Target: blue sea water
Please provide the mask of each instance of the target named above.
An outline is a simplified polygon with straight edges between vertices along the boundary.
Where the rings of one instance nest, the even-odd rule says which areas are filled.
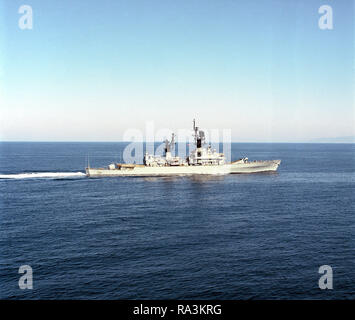
[[[0,299],[355,299],[355,221],[354,202],[355,180],[355,144],[232,144],[233,159],[247,156],[251,159],[283,159],[278,173],[234,175],[206,177],[134,178],[126,177],[90,179],[83,174],[86,161],[86,154],[90,154],[92,165],[104,165],[121,159],[124,143],[19,143],[1,142],[0,150]],[[21,265],[30,265],[33,270],[33,290],[20,290],[18,284],[19,276],[18,270]],[[321,265],[330,265],[333,270],[333,290],[321,290],[318,285],[319,276],[318,270]]]

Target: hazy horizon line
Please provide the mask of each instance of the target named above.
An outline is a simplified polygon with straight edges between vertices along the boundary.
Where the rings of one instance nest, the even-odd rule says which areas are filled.
[[[1,141],[0,139],[0,143],[152,143],[149,141],[122,141],[96,140],[7,140]],[[332,141],[275,141],[231,141],[231,143],[248,143],[279,144],[318,144],[355,144],[355,140],[353,141],[344,142]],[[214,142],[210,141],[211,144],[224,143],[222,142]],[[164,143],[164,141],[156,141],[153,143]],[[210,143],[206,143],[207,146]],[[175,142],[178,144],[180,142]],[[188,144],[190,142],[185,142]]]

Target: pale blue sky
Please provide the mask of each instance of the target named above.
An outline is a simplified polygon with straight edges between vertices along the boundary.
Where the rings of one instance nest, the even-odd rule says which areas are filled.
[[[156,129],[169,128],[173,130],[191,127],[191,118],[196,118],[201,126],[207,129],[232,129],[232,141],[252,141],[299,142],[322,138],[354,135],[354,1],[348,0],[264,0],[245,1],[229,0],[90,0],[86,1],[60,0],[0,0],[0,140],[79,141],[122,141],[124,131],[131,128],[144,129],[146,120],[154,120]],[[318,8],[323,4],[332,5],[334,30],[320,30],[318,26]],[[23,4],[31,5],[33,10],[33,30],[22,30],[18,27],[19,7]]]

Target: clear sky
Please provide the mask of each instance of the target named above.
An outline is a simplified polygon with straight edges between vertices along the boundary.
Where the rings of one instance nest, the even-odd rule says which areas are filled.
[[[78,141],[120,141],[128,128],[144,129],[146,120],[154,121],[155,129],[168,128],[174,130],[191,127],[191,119],[196,117],[200,126],[206,128],[232,129],[232,141],[250,141],[299,142],[323,138],[355,135],[354,98],[354,0],[244,0],[43,0],[0,0],[0,140]],[[21,30],[18,25],[19,7],[25,3],[33,8],[33,30]],[[318,10],[321,5],[330,5],[333,10],[333,30],[321,30],[318,26],[319,15]]]

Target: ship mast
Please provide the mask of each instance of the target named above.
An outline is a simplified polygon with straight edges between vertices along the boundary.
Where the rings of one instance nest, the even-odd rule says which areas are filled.
[[[166,138],[165,142],[165,146],[164,150],[165,152],[165,156],[167,159],[171,157],[171,150],[174,149],[175,141],[175,135],[173,132],[172,135],[171,142],[169,142]]]
[[[197,148],[201,148],[203,143],[204,143],[205,137],[204,131],[200,130],[199,131],[199,127],[196,127],[196,123],[194,118],[193,120],[193,124],[194,138],[195,144]]]

